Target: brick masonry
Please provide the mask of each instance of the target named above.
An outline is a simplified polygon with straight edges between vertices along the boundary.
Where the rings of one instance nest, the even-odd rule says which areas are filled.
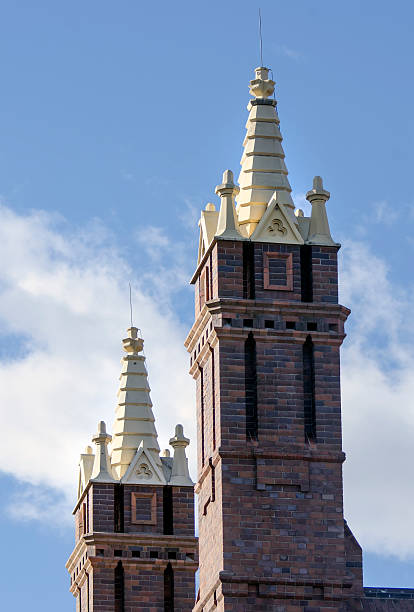
[[[164,598],[164,572],[170,563],[174,579],[174,610],[191,610],[194,603],[195,572],[198,566],[197,540],[194,536],[194,493],[192,487],[172,487],[173,513],[173,534],[165,534],[164,507],[163,500],[164,486],[123,485],[121,506],[123,517],[122,531],[116,531],[116,503],[115,484],[92,483],[88,485],[75,510],[76,542],[75,548],[67,564],[71,579],[71,590],[76,598],[78,612],[131,612],[137,610],[156,612],[167,610]],[[153,524],[137,524],[132,522],[132,508],[133,494],[146,495],[150,500],[155,499],[155,520]],[[123,601],[117,600],[115,575],[118,562],[122,562],[123,578]]]
[[[200,586],[194,611],[216,610],[316,610],[375,609],[372,597],[367,597],[362,587],[362,551],[344,520],[342,466],[345,456],[342,450],[340,384],[340,347],[344,338],[344,326],[349,310],[338,304],[337,247],[313,246],[311,256],[313,301],[303,303],[301,246],[253,243],[254,291],[247,295],[242,241],[216,241],[196,274],[196,320],[186,342],[190,357],[190,371],[196,381],[198,440],[198,479]],[[246,438],[245,343],[250,333],[255,339],[257,406],[257,439]],[[309,336],[313,344],[312,392],[314,404],[316,439],[305,439],[303,345]],[[270,283],[269,260],[287,261],[284,269],[275,267],[274,283]],[[402,608],[397,596],[377,609]],[[414,611],[414,600],[403,600]]]

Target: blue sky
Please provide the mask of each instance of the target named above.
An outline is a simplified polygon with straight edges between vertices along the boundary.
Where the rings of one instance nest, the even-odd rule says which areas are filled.
[[[259,60],[257,28],[258,3],[98,1],[60,3],[5,0],[0,9],[0,203],[0,404],[3,432],[0,467],[3,602],[16,610],[74,610],[64,566],[73,542],[70,509],[75,497],[77,457],[102,417],[112,423],[121,352],[120,339],[128,322],[128,280],[133,284],[136,322],[144,332],[155,414],[163,445],[181,420],[194,440],[193,393],[183,341],[192,321],[192,289],[187,285],[196,261],[198,211],[209,201],[217,202],[213,191],[226,167],[238,173],[247,115],[248,83]],[[365,550],[365,584],[383,586],[414,586],[414,531],[411,518],[414,490],[411,472],[414,420],[412,369],[414,365],[412,307],[414,238],[412,73],[414,8],[411,2],[294,0],[288,3],[261,0],[265,64],[273,69],[287,165],[296,201],[301,206],[315,174],[321,174],[332,196],[327,206],[333,237],[342,242],[341,301],[353,310],[343,351],[343,401],[346,516]],[[25,572],[24,588],[15,566]]]

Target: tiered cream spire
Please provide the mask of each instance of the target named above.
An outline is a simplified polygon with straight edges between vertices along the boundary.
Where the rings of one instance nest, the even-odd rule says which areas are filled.
[[[186,455],[186,448],[190,442],[184,435],[182,425],[176,425],[175,434],[169,441],[174,450],[174,458],[170,457],[169,451],[164,451],[161,457],[158,444],[147,373],[143,351],[143,339],[138,336],[138,328],[130,327],[127,331],[127,337],[123,341],[123,348],[127,354],[121,359],[122,367],[115,419],[112,438],[107,432],[105,423],[101,421],[98,425],[98,431],[92,439],[96,446],[95,455],[89,445],[81,455],[79,466],[78,500],[82,497],[89,483],[113,483],[117,481],[127,484],[140,485],[158,485],[193,486],[189,473]],[[110,455],[108,447],[112,440],[112,451]]]
[[[275,191],[278,193],[278,203],[285,207],[293,223],[298,224],[293,214],[294,206],[291,196],[291,189],[287,176],[288,172],[284,160],[285,156],[282,145],[282,138],[279,128],[279,120],[276,108],[276,100],[268,98],[273,94],[275,82],[269,78],[269,69],[264,67],[255,68],[256,78],[250,81],[250,93],[255,98],[248,103],[249,117],[246,125],[247,133],[243,144],[244,150],[241,162],[241,170],[239,178],[240,192],[236,198],[238,217],[241,233],[250,237],[264,213]]]
[[[143,352],[143,339],[138,337],[138,330],[135,326],[127,330],[128,337],[123,340],[123,347],[127,354],[121,359],[122,367],[118,397],[118,402],[113,430],[113,435],[111,461],[114,473],[120,480],[126,472],[140,447],[145,450],[149,460],[162,472],[161,460],[159,454],[160,450],[157,439],[157,433],[154,423],[148,378]]]

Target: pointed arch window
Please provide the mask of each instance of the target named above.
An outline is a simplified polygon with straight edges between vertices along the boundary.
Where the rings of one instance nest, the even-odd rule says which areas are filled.
[[[245,342],[245,399],[246,421],[246,440],[257,439],[258,433],[257,397],[257,373],[256,350],[256,342],[252,332],[250,332]]]
[[[121,561],[119,561],[115,569],[115,578],[114,582],[115,592],[115,604],[114,608],[115,612],[124,612],[125,608],[124,603],[124,569]]]
[[[304,417],[305,441],[316,441],[316,416],[315,393],[315,377],[314,354],[314,346],[310,334],[303,345],[303,386],[304,408]]]
[[[168,564],[164,572],[164,612],[174,612],[174,575],[171,563]]]

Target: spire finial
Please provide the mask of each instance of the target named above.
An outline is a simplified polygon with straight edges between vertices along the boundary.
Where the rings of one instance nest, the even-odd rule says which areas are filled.
[[[216,187],[215,192],[221,197],[228,195],[237,195],[240,191],[239,187],[234,184],[234,179],[233,172],[228,169],[223,172],[222,183]]]
[[[323,180],[321,176],[315,176],[313,180],[313,188],[309,191],[308,191],[306,195],[306,199],[311,203],[315,201],[321,200],[325,202],[330,198],[330,193],[324,189],[323,184]]]
[[[313,180],[313,188],[306,193],[306,198],[312,205],[311,217],[307,242],[309,244],[336,245],[331,236],[328,219],[326,211],[326,202],[330,199],[330,194],[323,186],[323,179],[319,176],[315,176]]]
[[[109,457],[107,445],[112,439],[110,435],[106,433],[106,425],[104,421],[99,421],[97,434],[93,436],[92,440],[97,446],[91,477],[95,482],[112,482],[115,480],[112,474],[112,470]]]
[[[122,340],[124,350],[128,353],[133,354],[137,354],[143,350],[143,346],[144,342],[143,339],[138,337],[138,328],[131,326],[127,331],[128,337]]]
[[[263,99],[267,98],[273,94],[275,85],[275,81],[269,79],[269,68],[261,66],[255,69],[255,79],[250,81],[250,94],[256,98]]]
[[[185,448],[189,445],[190,440],[184,436],[183,427],[181,424],[177,424],[175,428],[175,436],[169,440],[169,444],[173,447],[174,451],[173,465],[172,469],[171,478],[169,482],[170,485],[183,486],[193,486],[193,484],[189,474],[188,465]]]
[[[175,428],[175,436],[170,439],[169,444],[175,449],[179,447],[181,448],[181,447],[185,448],[189,445],[190,441],[189,439],[184,436],[184,433],[182,424],[177,424]]]
[[[233,172],[230,169],[223,172],[223,182],[215,188],[215,192],[221,197],[221,205],[217,225],[216,236],[223,238],[240,240],[242,237],[239,231],[239,226],[236,214],[234,202],[235,197],[240,191],[239,187],[234,184]]]

